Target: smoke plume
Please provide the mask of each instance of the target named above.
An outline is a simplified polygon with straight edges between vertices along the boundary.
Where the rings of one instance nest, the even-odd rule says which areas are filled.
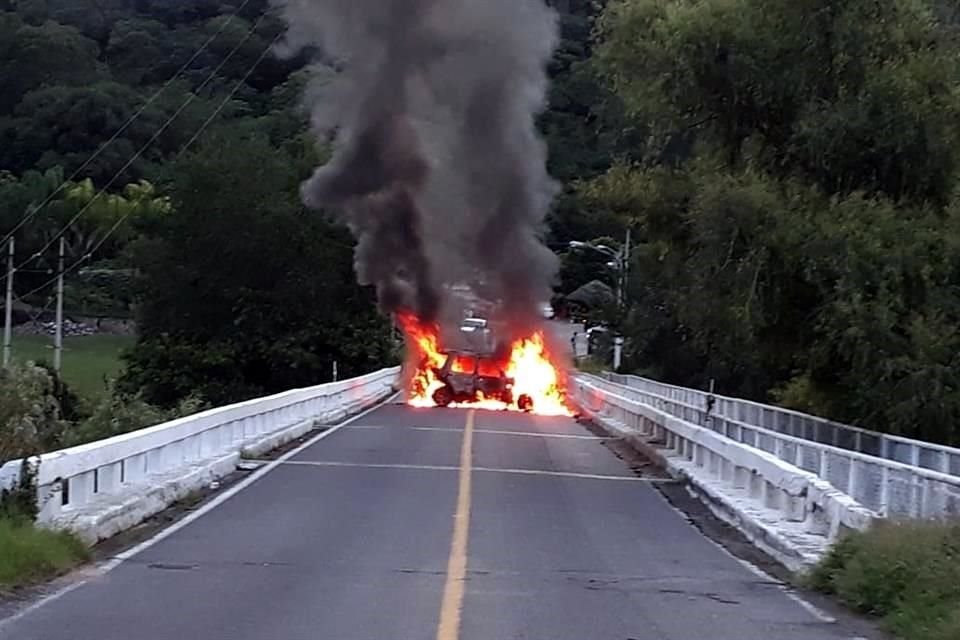
[[[272,0],[288,22],[286,50],[315,52],[315,72],[307,94],[314,129],[323,141],[334,140],[333,155],[301,188],[306,205],[337,211],[358,239],[355,270],[361,283],[375,285],[383,311],[410,310],[424,321],[441,321],[460,312],[456,285],[467,285],[519,333],[539,322],[539,304],[549,299],[558,260],[539,240],[544,218],[556,188],[546,171],[546,147],[536,133],[534,117],[544,107],[547,82],[545,69],[557,41],[557,15],[541,0]]]

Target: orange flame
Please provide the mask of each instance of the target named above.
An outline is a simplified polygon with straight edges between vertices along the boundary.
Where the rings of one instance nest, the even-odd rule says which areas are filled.
[[[511,346],[509,358],[501,366],[505,375],[514,379],[513,392],[515,400],[526,394],[532,401],[531,412],[540,415],[572,415],[564,401],[564,382],[563,369],[555,363],[547,348],[542,329],[529,336],[516,340]],[[445,385],[434,370],[443,366],[447,357],[439,341],[439,327],[422,323],[411,314],[399,314],[398,319],[406,336],[409,350],[407,366],[412,369],[408,384],[408,404],[418,407],[435,407],[434,392]],[[455,402],[448,405],[455,407],[468,407],[496,410],[522,411],[516,400],[509,405],[499,399],[485,397],[480,392],[477,398],[468,402]],[[497,367],[481,360],[480,374],[488,373],[484,369]],[[454,371],[458,368],[458,362],[453,362]]]

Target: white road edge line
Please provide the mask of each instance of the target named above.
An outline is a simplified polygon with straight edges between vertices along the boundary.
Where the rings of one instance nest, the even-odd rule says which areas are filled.
[[[139,554],[205,515],[296,455],[334,433],[394,400],[400,394],[397,392],[356,415],[326,430],[257,470],[196,510],[146,540],[100,564],[94,566],[88,576],[43,597],[39,600],[5,618],[0,619],[0,631],[1,629],[97,578],[101,577],[129,559]]]
[[[767,582],[776,584],[781,592],[789,599],[793,601],[806,611],[814,618],[820,622],[828,624],[837,624],[837,619],[806,600],[796,593],[791,586],[772,575],[750,562],[737,556],[728,549],[693,525],[690,516],[674,505],[661,492],[660,497],[667,506],[697,530],[700,535],[724,554],[738,563],[752,573]]]

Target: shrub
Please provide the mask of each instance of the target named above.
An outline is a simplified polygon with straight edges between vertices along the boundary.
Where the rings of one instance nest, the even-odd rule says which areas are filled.
[[[960,522],[945,523],[927,522],[891,522],[878,525],[868,532],[852,534],[840,542],[811,574],[809,583],[819,590],[834,594],[857,611],[880,617],[889,629],[906,640],[954,640],[960,637]]]
[[[38,467],[31,459],[25,459],[21,462],[19,477],[13,487],[4,487],[0,493],[0,519],[15,519],[22,518],[33,521],[38,513],[36,475]]]
[[[65,439],[65,444],[71,446],[102,439],[148,427],[198,412],[206,408],[204,401],[196,396],[191,396],[183,400],[171,409],[162,409],[148,403],[138,394],[124,394],[112,387],[93,409],[91,415],[69,431]]]
[[[13,366],[0,371],[0,464],[8,460],[22,458],[55,448],[61,441],[67,422],[62,419],[56,395],[57,389],[53,377],[42,367],[29,363],[22,366]]]
[[[48,579],[65,572],[89,558],[89,552],[82,542],[69,532],[56,532],[36,527],[25,518],[0,518],[0,589],[20,586]]]

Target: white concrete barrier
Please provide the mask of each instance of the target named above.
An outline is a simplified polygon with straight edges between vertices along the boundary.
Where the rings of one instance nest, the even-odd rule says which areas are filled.
[[[943,472],[812,440],[727,417],[722,412],[706,413],[705,408],[689,403],[698,401],[695,395],[673,393],[670,398],[635,387],[629,387],[590,375],[591,384],[713,431],[745,445],[760,449],[786,462],[812,473],[882,517],[897,518],[960,518],[960,477]]]
[[[399,374],[399,366],[351,379],[291,391],[221,407],[115,437],[45,454],[31,461],[36,465],[40,525],[71,529],[92,545],[140,522],[209,483],[234,471],[242,455],[256,455],[298,438],[322,422],[331,423],[389,397]],[[0,487],[9,487],[19,477],[22,461],[14,460],[0,468]]]
[[[687,479],[693,491],[705,501],[716,514],[740,529],[755,543],[792,570],[804,570],[819,560],[842,531],[866,529],[879,516],[815,474],[784,461],[769,453],[746,445],[659,409],[619,394],[599,383],[594,376],[578,375],[572,378],[572,396],[581,409],[610,432],[623,437],[662,462],[673,475]]]
[[[782,408],[741,399],[709,394],[703,391],[670,385],[642,377],[607,373],[606,377],[609,381],[666,401],[676,402],[705,413],[709,398],[712,402],[712,414],[730,420],[802,439],[941,473],[960,477],[960,449],[873,431]]]

